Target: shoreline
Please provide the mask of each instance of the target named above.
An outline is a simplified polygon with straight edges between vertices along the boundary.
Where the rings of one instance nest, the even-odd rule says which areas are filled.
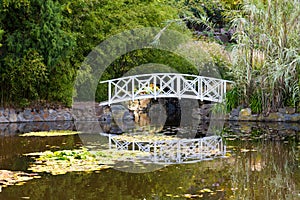
[[[103,113],[103,109],[100,107],[95,107],[91,106],[87,107],[83,106],[83,107],[64,108],[54,109],[25,109],[21,111],[17,109],[0,108],[0,123],[12,123],[35,122],[51,122],[74,121],[78,120],[81,121],[96,121],[100,118]],[[239,121],[243,122],[247,121],[254,122],[283,122],[300,123],[300,113],[292,112],[291,114],[284,109],[279,112],[273,112],[266,116],[262,114],[251,114],[251,110],[248,108],[239,110],[234,108],[229,114],[225,114],[224,121]],[[199,109],[192,118],[197,118],[205,120],[209,120],[210,118],[206,108],[199,108]]]
[[[280,136],[281,135],[288,135],[292,136],[300,132],[300,123],[292,122],[263,122],[231,121],[226,121],[225,124],[226,127],[230,127],[234,132],[236,134],[249,134],[253,130],[257,130],[264,129],[275,137],[276,135]],[[75,131],[79,128],[77,123],[73,121],[61,121],[57,122],[30,122],[8,123],[0,123],[0,137],[18,135],[23,133],[44,131],[59,130],[68,130]]]

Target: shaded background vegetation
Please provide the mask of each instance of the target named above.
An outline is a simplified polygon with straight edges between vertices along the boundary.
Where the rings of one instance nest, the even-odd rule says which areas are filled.
[[[269,112],[285,106],[299,107],[299,40],[299,2],[291,0],[261,1],[251,0],[247,1],[237,0],[174,0],[170,1],[162,0],[119,0],[115,1],[103,0],[76,0],[72,1],[60,0],[0,0],[0,107],[7,107],[13,106],[18,107],[59,105],[71,106],[73,94],[73,83],[83,60],[93,48],[109,37],[125,30],[143,27],[164,27],[171,23],[170,29],[174,29],[193,36],[212,58],[213,65],[218,67],[222,77],[233,80],[237,83],[227,96],[227,106],[229,110],[240,105],[251,107],[254,112]],[[175,55],[157,50],[144,49],[128,53],[114,62],[107,71],[106,78],[112,78],[119,77],[134,67],[149,63],[159,63],[173,67],[183,73],[194,73],[190,68],[196,63],[189,63],[185,60]],[[95,100],[100,101],[106,98],[104,92],[98,89]],[[197,58],[197,52],[190,51],[191,58]]]

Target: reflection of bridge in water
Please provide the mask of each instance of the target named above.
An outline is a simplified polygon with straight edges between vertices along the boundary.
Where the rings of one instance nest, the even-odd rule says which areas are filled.
[[[139,159],[145,162],[149,162],[161,164],[191,163],[225,156],[226,152],[226,147],[223,143],[221,136],[212,136],[201,138],[190,139],[172,138],[167,139],[167,136],[162,139],[157,140],[154,136],[146,140],[141,138],[130,137],[122,138],[122,136],[114,135],[109,134],[109,148],[114,150],[121,151],[139,151],[149,153]]]

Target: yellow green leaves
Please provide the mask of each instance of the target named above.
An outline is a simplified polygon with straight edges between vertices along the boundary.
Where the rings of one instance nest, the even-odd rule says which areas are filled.
[[[41,177],[37,175],[39,174],[33,173],[28,173],[16,171],[2,170],[0,170],[0,193],[2,187],[6,187],[10,185],[22,185],[27,181],[35,178],[39,178]]]
[[[53,174],[51,175],[66,174],[64,173],[79,171],[84,172],[97,171],[110,168],[119,161],[126,160],[145,155],[148,153],[136,151],[120,151],[106,150],[91,152],[86,149],[77,149],[75,150],[67,150],[51,152],[52,151],[39,152],[26,154],[26,156],[31,156],[35,161],[30,164],[29,170],[36,172],[45,172]]]
[[[46,137],[57,136],[61,136],[72,135],[79,134],[80,132],[64,130],[63,131],[59,130],[55,130],[57,131],[49,131],[33,132],[25,133],[18,136],[35,136]]]
[[[1,41],[4,34],[4,30],[1,30],[0,28],[0,48],[2,46]]]

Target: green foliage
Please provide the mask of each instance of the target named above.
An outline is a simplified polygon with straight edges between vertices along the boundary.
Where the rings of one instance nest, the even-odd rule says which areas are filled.
[[[218,103],[214,104],[212,108],[211,109],[212,113],[216,115],[221,114],[226,114],[227,110],[227,106],[225,102],[221,102],[223,103]]]
[[[143,49],[130,52],[122,56],[109,66],[106,70],[102,76],[102,80],[106,80],[115,78],[119,78],[126,74],[130,75],[150,73],[153,73],[154,69],[153,65],[145,65],[151,63],[155,63],[155,65],[157,72],[176,72],[194,74],[198,74],[198,71],[194,64],[180,55],[173,53],[157,49]],[[107,99],[107,87],[106,88],[104,84],[98,85],[96,95],[96,101],[103,101]]]
[[[27,137],[32,137],[30,136],[39,137],[50,137],[61,136],[70,135],[79,134],[80,132],[73,131],[67,130],[53,130],[49,131],[45,131],[33,132],[25,133],[18,136]]]
[[[285,106],[296,106],[299,99],[299,75],[297,72],[300,66],[299,57],[300,36],[299,32],[300,28],[299,20],[300,12],[300,4],[292,0],[279,0],[275,2],[270,1],[266,2],[251,0],[243,6],[242,12],[238,13],[233,20],[233,26],[236,31],[234,36],[237,42],[232,51],[233,65],[232,71],[236,82],[242,92],[242,103],[254,106],[258,112],[261,106],[264,112],[275,111],[279,108]]]
[[[241,101],[240,98],[241,96],[241,92],[237,86],[235,85],[231,90],[226,93],[226,102],[227,112],[229,112],[233,109],[240,105]]]
[[[250,107],[252,112],[255,113],[261,113],[262,111],[262,103],[261,99],[262,99],[261,95],[261,91],[257,90],[259,91],[257,91],[253,94],[252,95],[250,99]]]
[[[72,90],[72,84],[63,82],[64,76],[68,76],[67,79],[72,81],[72,75],[74,78],[74,73],[57,73],[57,71],[72,71],[73,66],[67,65],[63,69],[59,69],[67,59],[71,49],[74,45],[74,39],[71,34],[63,30],[61,26],[63,22],[61,6],[58,2],[50,0],[42,1],[35,0],[29,1],[3,1],[0,5],[0,17],[1,27],[5,32],[3,39],[3,44],[2,57],[0,61],[2,66],[0,71],[1,77],[1,101],[2,105],[13,104],[17,106],[22,106],[22,101],[37,101],[41,100],[54,101],[65,101],[65,96],[68,90]],[[69,106],[71,102],[69,98],[65,104]]]
[[[93,48],[111,36],[130,29],[145,27],[167,27],[186,33],[177,22],[184,23],[192,30],[206,32],[210,35],[217,28],[227,28],[228,21],[232,18],[232,28],[235,32],[234,38],[237,44],[233,45],[231,57],[221,45],[214,42],[207,42],[199,41],[193,45],[187,44],[181,47],[181,52],[185,55],[178,55],[160,50],[146,49],[129,52],[113,62],[103,75],[101,79],[107,79],[120,77],[129,72],[135,67],[149,63],[157,63],[171,67],[182,73],[198,73],[227,79],[234,77],[236,84],[233,89],[227,93],[226,101],[227,111],[241,104],[251,107],[254,112],[262,112],[275,111],[282,106],[300,107],[300,89],[299,28],[300,5],[295,1],[291,0],[263,1],[251,0],[247,1],[237,0],[175,0],[171,1],[161,0],[119,0],[115,1],[103,0],[77,0],[73,1],[61,0],[47,0],[43,1],[33,0],[2,0],[0,4],[0,86],[1,106],[13,104],[22,107],[28,106],[34,101],[41,101],[60,102],[67,106],[71,105],[73,95],[79,91],[73,91],[73,85],[76,75],[82,82],[89,81],[88,73],[93,73],[88,65],[84,71],[77,72],[85,58]],[[106,91],[105,87],[98,86],[96,94],[96,100],[101,101],[105,99]],[[193,48],[195,44],[202,47],[203,52]],[[228,76],[229,68],[232,73]]]
[[[96,156],[85,149],[81,150],[83,151],[70,151],[70,150],[50,152],[47,154],[45,154],[45,158],[57,160],[69,160],[73,158],[74,159],[87,160],[85,159],[93,158]],[[41,159],[43,159],[42,157]]]
[[[4,30],[1,30],[0,28],[0,41],[1,43],[2,38],[4,34]],[[0,42],[0,46],[1,48],[2,46],[2,45]]]
[[[238,8],[241,6],[243,2],[243,0],[221,0],[222,4],[226,7],[225,8],[232,10],[240,9]]]
[[[27,99],[36,100],[39,98],[39,87],[44,84],[46,84],[48,80],[47,77],[47,68],[43,62],[43,58],[39,54],[39,53],[33,50],[29,50],[23,57],[17,57],[13,54],[8,54],[4,59],[6,66],[3,70],[2,76],[2,80],[4,84],[2,87],[10,89],[9,93],[4,96],[4,90],[3,92],[3,101],[14,99],[20,102],[21,104],[26,105]]]
[[[72,2],[63,0],[57,1],[51,0],[41,1],[35,0],[31,1],[25,0],[19,1],[9,0],[1,1],[0,8],[1,36],[5,30],[5,35],[1,41],[4,49],[0,49],[1,61],[1,67],[0,71],[1,77],[1,101],[2,105],[14,104],[17,106],[27,106],[30,101],[45,101],[60,102],[70,107],[72,100],[74,79],[84,59],[93,48],[110,36],[126,30],[143,27],[163,27],[163,22],[177,17],[177,10],[163,1],[154,0],[150,1],[120,0],[116,1],[78,0]],[[144,63],[143,54],[138,51],[124,56],[113,64],[113,76],[120,76],[138,63]],[[33,60],[26,55],[31,51],[35,51],[39,64],[32,64]],[[37,76],[35,82],[32,79],[36,76],[30,72],[33,70],[40,75],[43,71],[43,76]],[[30,77],[22,78],[30,73]],[[29,85],[24,84],[30,79]],[[25,76],[19,76],[21,72]],[[87,81],[87,77],[81,81]],[[15,82],[17,78],[20,82]]]
[[[77,69],[81,68],[77,75],[77,79],[81,84],[90,85],[90,86],[94,84],[90,81],[94,79],[89,75],[93,69],[89,66],[82,66],[82,62],[92,49],[109,37],[127,30],[144,27],[163,27],[166,20],[177,18],[177,10],[163,1],[154,0],[148,1],[125,0],[111,1],[100,1],[96,0],[88,1],[73,1],[71,2],[62,0],[60,1],[64,6],[64,16],[67,20],[63,25],[63,27],[76,35],[77,48],[73,49],[73,53],[70,59],[70,64],[74,66]],[[152,61],[153,52],[149,55],[146,53],[152,50],[145,49],[127,53],[127,54],[114,61],[106,72],[102,77],[106,79],[121,77],[125,73],[134,67]],[[97,88],[96,97],[97,101],[105,100],[107,92],[105,92],[106,88],[102,85]],[[74,96],[87,97],[87,99],[90,95],[88,89],[79,89],[74,92]]]
[[[204,0],[175,0],[175,1],[177,5],[176,5],[180,10],[180,17],[186,19],[188,27],[194,30],[201,31],[205,30],[207,31],[212,30],[215,26],[219,27],[223,27],[224,26],[226,22],[224,14],[224,8],[221,2],[222,1],[208,0],[210,1]]]

